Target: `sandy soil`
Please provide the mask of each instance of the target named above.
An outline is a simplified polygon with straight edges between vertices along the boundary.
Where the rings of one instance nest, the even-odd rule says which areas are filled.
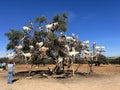
[[[0,90],[120,90],[120,66],[118,65],[102,65],[99,67],[94,67],[94,71],[93,73],[89,75],[85,74],[86,71],[87,73],[87,66],[85,65],[81,65],[78,71],[75,75],[74,77],[62,78],[53,78],[50,76],[47,78],[45,78],[41,77],[41,73],[40,75],[41,70],[47,70],[48,65],[44,67],[45,66],[41,66],[38,68],[33,67],[33,78],[31,79],[27,79],[26,76],[26,71],[28,70],[26,65],[16,65],[15,69],[14,82],[13,84],[7,84],[7,71],[0,71]],[[53,68],[53,65],[49,65],[49,66]],[[76,69],[76,64],[75,67]]]

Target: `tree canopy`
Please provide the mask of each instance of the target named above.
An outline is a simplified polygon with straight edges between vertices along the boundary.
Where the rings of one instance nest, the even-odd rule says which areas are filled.
[[[6,49],[11,51],[15,51],[15,46],[17,46],[21,44],[22,45],[23,45],[24,48],[22,49],[25,51],[29,51],[29,47],[28,46],[34,43],[42,41],[45,42],[46,40],[50,40],[50,41],[55,39],[56,37],[57,39],[57,35],[56,33],[50,34],[49,35],[46,31],[45,25],[48,23],[47,18],[48,17],[42,16],[38,17],[36,17],[33,22],[35,23],[28,22],[28,27],[30,27],[35,31],[27,32],[22,31],[24,30],[19,31],[21,30],[10,29],[10,32],[5,33],[5,37],[6,35],[9,41],[10,41],[7,45]],[[67,21],[68,17],[67,13],[63,13],[62,15],[60,14],[56,14],[51,21],[52,22],[48,22],[51,23],[58,22],[59,24],[58,29],[57,27],[55,31],[58,32],[66,32],[67,30]],[[24,37],[25,37],[23,42],[22,44],[21,39]],[[42,30],[39,30],[41,26]]]
[[[9,41],[10,41],[7,45],[7,50],[13,50],[14,51],[15,50],[15,46],[19,45],[20,42],[24,34],[22,34],[24,33],[18,30],[12,29],[10,29],[10,32],[6,33],[5,32],[5,36],[7,36]]]

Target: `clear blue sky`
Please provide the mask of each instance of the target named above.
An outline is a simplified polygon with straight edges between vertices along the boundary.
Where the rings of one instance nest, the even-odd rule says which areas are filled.
[[[39,16],[44,15],[49,18],[50,21],[51,17],[57,13],[60,13],[67,12],[69,16],[68,23],[68,29],[67,34],[70,35],[73,33],[77,34],[79,36],[79,40],[82,41],[86,40],[90,40],[91,43],[95,41],[97,42],[97,45],[103,45],[106,47],[106,51],[104,54],[107,56],[120,56],[120,10],[120,0],[0,0],[0,46],[0,57],[4,57],[6,54],[6,46],[8,42],[7,37],[4,36],[4,33],[9,32],[9,28],[13,28],[19,30],[21,30],[23,25],[25,25],[25,20],[29,20],[33,21],[35,17]]]

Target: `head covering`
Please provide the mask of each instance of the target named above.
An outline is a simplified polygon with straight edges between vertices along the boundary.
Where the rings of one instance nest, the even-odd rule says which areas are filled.
[[[11,59],[10,61],[9,59],[9,64],[13,64],[13,59]]]

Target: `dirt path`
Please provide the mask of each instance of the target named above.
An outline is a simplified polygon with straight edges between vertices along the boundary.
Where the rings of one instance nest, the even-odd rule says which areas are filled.
[[[61,78],[62,79],[55,79],[50,77],[48,78],[41,78],[39,74],[35,75],[32,79],[29,79],[29,80],[24,77],[16,76],[14,76],[14,80],[17,80],[12,84],[7,84],[7,71],[0,71],[0,90],[120,90],[120,68],[119,66],[107,65],[108,66],[95,67],[94,72],[93,74],[89,75],[77,74],[73,77],[65,79]],[[81,66],[80,70],[78,71],[82,72],[84,68],[84,66]],[[17,73],[20,69],[16,67],[15,73]]]

